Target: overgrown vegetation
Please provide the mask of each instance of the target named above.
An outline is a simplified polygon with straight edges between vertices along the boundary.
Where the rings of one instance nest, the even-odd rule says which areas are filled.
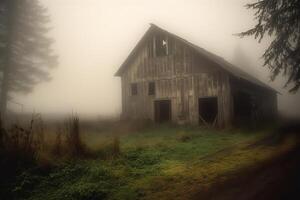
[[[29,125],[25,125],[13,124],[9,129],[5,129],[0,119],[0,174],[1,178],[0,185],[0,196],[9,199],[19,198],[17,197],[24,194],[20,191],[27,190],[27,186],[31,185],[31,181],[27,179],[31,179],[31,172],[38,173],[47,171],[48,172],[58,164],[55,161],[59,160],[66,161],[83,158],[90,156],[92,152],[89,152],[88,148],[84,145],[80,137],[79,117],[75,116],[72,116],[64,123],[63,128],[59,128],[56,133],[54,144],[45,141],[45,128],[44,123],[40,115],[34,114],[31,119]]]
[[[25,170],[29,169],[37,164],[38,152],[44,144],[44,140],[43,133],[44,135],[43,122],[41,118],[38,114],[37,116],[33,116],[28,126],[26,127],[22,127],[16,124],[12,125],[12,127],[7,131],[3,126],[1,121],[0,124],[0,130],[1,128],[0,137],[0,173],[1,179],[0,184],[1,192],[1,196],[9,198],[12,198],[13,192],[8,190],[10,190],[14,188],[19,175]]]
[[[119,123],[119,128],[115,123],[110,126],[105,126],[89,129],[85,122],[84,129],[80,128],[79,117],[73,116],[64,125],[57,128],[56,133],[49,132],[43,137],[45,142],[32,142],[40,140],[29,139],[32,145],[29,155],[34,158],[31,165],[21,165],[20,170],[10,175],[9,186],[7,181],[1,181],[1,196],[5,199],[63,199],[67,200],[104,199],[189,199],[203,187],[208,188],[221,180],[226,180],[228,175],[243,168],[262,162],[287,151],[293,144],[292,139],[280,145],[253,145],[257,141],[266,136],[265,130],[257,133],[235,130],[220,131],[195,127],[189,127],[166,125],[147,125],[131,129],[126,123],[126,128],[122,128],[123,123]],[[1,156],[9,156],[5,152],[1,150]],[[1,163],[1,174],[7,169],[2,168],[3,161]],[[11,134],[10,129],[5,135]],[[38,134],[31,130],[32,135]],[[32,127],[36,126],[33,120]]]

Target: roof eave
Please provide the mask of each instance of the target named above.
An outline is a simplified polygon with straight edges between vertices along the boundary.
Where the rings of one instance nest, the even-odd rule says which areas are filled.
[[[128,64],[130,59],[132,58],[137,51],[144,40],[148,35],[152,29],[153,30],[154,28],[158,28],[159,27],[155,25],[151,23],[150,22],[150,26],[146,32],[138,42],[132,50],[126,59],[119,68],[117,72],[113,75],[116,76],[120,76],[118,77],[122,76],[123,72]]]
[[[240,78],[258,86],[278,94],[282,94],[276,90],[272,88],[268,85],[264,83],[260,84],[261,81],[257,79],[258,82],[247,79],[249,78],[244,78],[232,72],[232,70],[227,69],[227,67],[222,64],[224,61],[227,63],[223,58],[219,58],[224,60],[220,63],[220,62],[214,59],[212,59],[210,55],[207,54],[212,54],[213,56],[220,57],[218,56],[213,54],[209,52],[204,49],[199,47],[188,41],[180,37],[161,28],[154,24],[150,23],[150,27],[146,32],[143,37],[142,37],[126,59],[115,74],[115,76],[122,76],[123,73],[131,58],[136,52],[139,48],[144,39],[147,37],[150,31],[157,29],[161,31],[165,32],[180,40],[187,45],[192,48],[198,53],[204,56],[208,59],[220,66],[223,69],[229,73],[233,76]],[[243,71],[242,70],[235,66],[234,67],[236,68],[241,71]],[[201,49],[201,52],[199,52],[199,49]],[[232,65],[231,63],[228,64]]]

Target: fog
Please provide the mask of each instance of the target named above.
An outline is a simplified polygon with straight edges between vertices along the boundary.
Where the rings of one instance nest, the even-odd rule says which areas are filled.
[[[39,112],[43,114],[63,114],[73,112],[86,116],[118,116],[121,111],[121,87],[119,78],[113,75],[149,27],[149,23],[153,23],[192,42],[209,51],[223,57],[227,60],[238,65],[248,72],[267,83],[280,92],[278,105],[281,112],[291,115],[300,114],[300,108],[298,104],[300,97],[299,92],[294,95],[288,94],[287,89],[283,89],[284,79],[280,78],[274,82],[269,82],[268,69],[262,67],[263,60],[260,58],[268,44],[270,40],[266,39],[259,44],[253,38],[245,38],[241,39],[233,35],[246,30],[255,24],[253,12],[243,7],[250,0],[163,0],[108,0],[40,0],[49,9],[52,29],[49,34],[55,40],[54,49],[59,58],[59,66],[51,71],[52,81],[38,85],[31,94],[15,96],[15,102],[22,104],[22,106],[11,103],[10,107],[19,112]]]

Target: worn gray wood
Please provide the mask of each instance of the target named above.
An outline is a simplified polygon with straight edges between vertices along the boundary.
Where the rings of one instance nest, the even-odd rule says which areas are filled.
[[[162,56],[150,56],[156,49],[155,43],[156,37],[154,32],[144,39],[143,45],[140,46],[133,57],[129,62],[127,68],[121,73],[122,95],[122,119],[147,119],[154,120],[154,100],[171,99],[172,121],[181,124],[199,124],[198,99],[202,97],[217,97],[218,105],[218,114],[215,123],[220,127],[226,127],[231,126],[233,119],[233,95],[235,91],[242,90],[248,90],[261,97],[261,110],[265,113],[276,111],[276,94],[271,92],[267,92],[248,83],[247,87],[236,80],[226,71],[214,62],[203,56],[199,55],[194,49],[187,45],[181,40],[171,35],[166,34],[168,43],[168,52],[172,52],[172,55]],[[149,82],[155,82],[156,91],[154,95],[148,95],[148,86]],[[138,95],[134,96],[131,95],[131,83],[137,83],[138,91]]]

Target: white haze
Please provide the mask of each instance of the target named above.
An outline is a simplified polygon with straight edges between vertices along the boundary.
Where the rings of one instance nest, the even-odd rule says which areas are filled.
[[[15,111],[30,112],[39,112],[45,114],[62,114],[74,112],[87,116],[118,116],[121,111],[121,93],[120,80],[114,74],[141,37],[149,27],[149,23],[154,23],[232,62],[241,66],[247,71],[265,82],[269,82],[268,69],[262,67],[261,56],[268,43],[268,39],[259,44],[253,39],[241,39],[233,35],[249,28],[255,24],[252,11],[246,10],[244,6],[248,1],[242,0],[150,0],[40,0],[48,9],[52,20],[51,24],[53,28],[50,34],[55,40],[54,48],[59,58],[60,65],[51,72],[53,78],[51,82],[43,83],[37,86],[33,92],[27,95],[19,95],[15,98],[16,102],[23,104],[23,107],[11,104]],[[298,103],[300,94],[290,95],[282,88],[283,80],[279,80],[274,83],[268,83],[282,93],[279,97],[279,110],[290,115],[300,114]],[[236,52],[240,52],[245,57],[238,59]]]

